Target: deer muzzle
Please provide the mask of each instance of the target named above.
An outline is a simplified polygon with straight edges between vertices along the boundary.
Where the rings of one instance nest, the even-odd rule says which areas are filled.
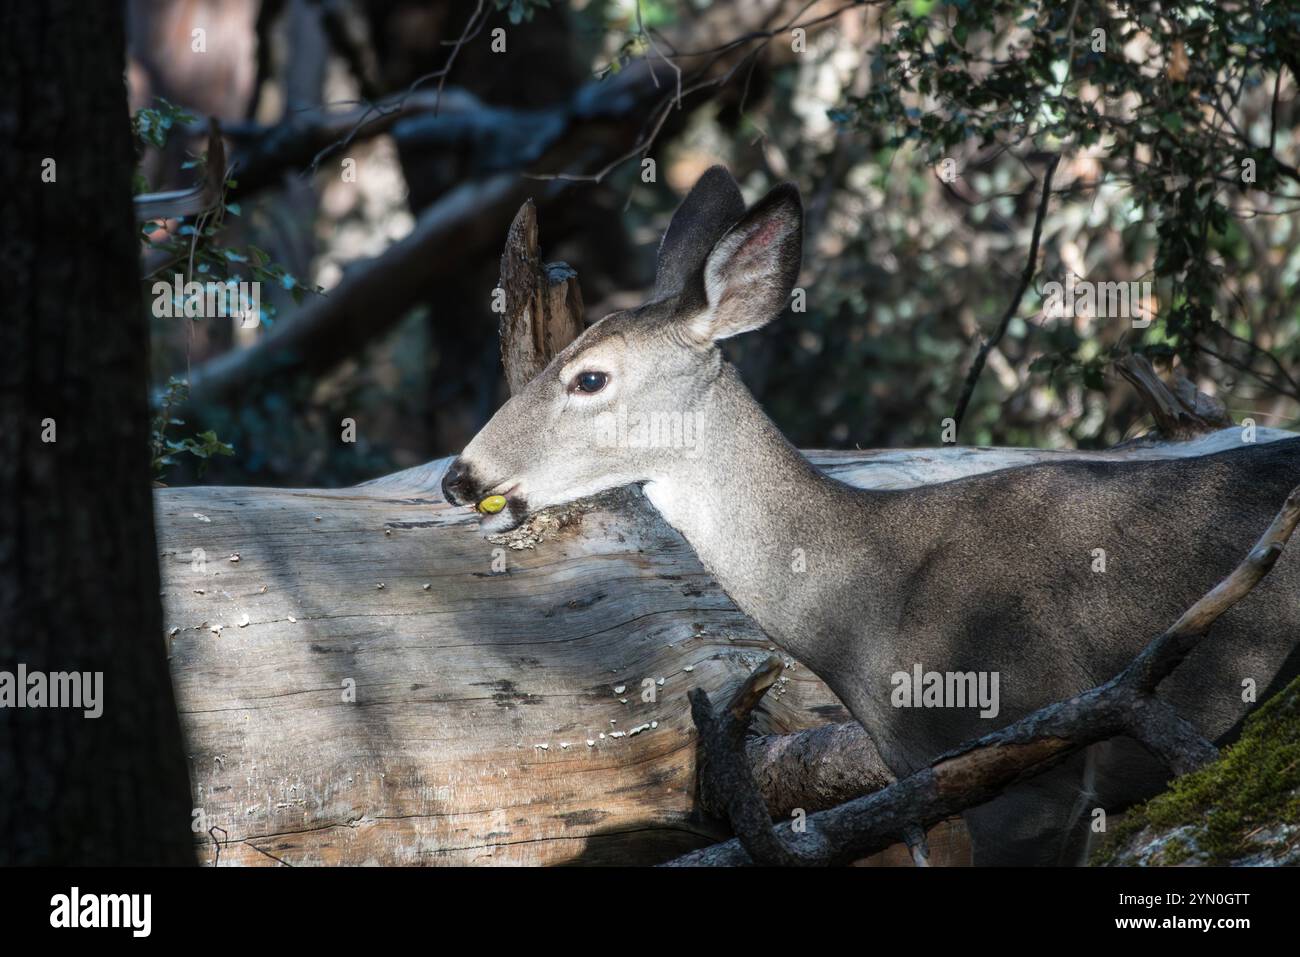
[[[444,474],[441,484],[441,489],[445,500],[449,503],[455,505],[469,505],[477,503],[477,499],[475,486],[470,469],[457,458],[450,465]]]

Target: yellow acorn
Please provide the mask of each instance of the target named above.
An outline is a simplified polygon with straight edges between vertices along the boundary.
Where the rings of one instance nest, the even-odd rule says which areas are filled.
[[[504,496],[500,495],[492,495],[479,502],[477,507],[482,512],[490,514],[494,514],[499,512],[506,506],[506,500]]]

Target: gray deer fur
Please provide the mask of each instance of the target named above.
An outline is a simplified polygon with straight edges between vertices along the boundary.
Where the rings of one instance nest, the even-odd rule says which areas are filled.
[[[472,505],[493,493],[506,496],[507,507],[481,521],[485,534],[509,529],[537,510],[622,485],[637,484],[734,600],[780,647],[824,679],[864,727],[895,774],[905,776],[943,751],[1112,677],[1149,641],[1242,559],[1300,478],[1300,438],[1163,462],[1040,464],[900,491],[856,489],[820,473],[779,433],[723,357],[716,341],[766,324],[783,309],[799,273],[803,213],[796,188],[780,185],[747,211],[731,174],[718,166],[706,173],[677,211],[662,244],[651,302],[598,321],[503,406],[450,467],[442,485],[449,502]],[[966,815],[977,863],[1076,863],[1085,855],[1095,807],[1112,813],[1159,790],[1168,776],[1165,767],[1129,738],[1101,744]],[[1215,741],[1230,740],[1244,714],[1243,681],[1253,679],[1261,701],[1300,668],[1300,550],[1290,549],[1251,595],[1218,621],[1214,632],[1161,688],[1161,694]],[[997,717],[981,718],[979,707],[895,708],[891,675],[925,671],[997,673],[1000,699]],[[611,434],[609,423],[625,412],[627,421],[667,412],[700,424],[693,447]],[[1098,548],[1106,550],[1106,571],[1093,571]]]

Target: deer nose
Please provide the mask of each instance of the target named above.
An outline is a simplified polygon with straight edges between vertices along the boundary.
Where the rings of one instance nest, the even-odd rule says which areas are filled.
[[[444,474],[441,485],[443,496],[448,503],[455,505],[464,505],[473,504],[473,497],[470,489],[469,470],[457,457],[450,465]]]

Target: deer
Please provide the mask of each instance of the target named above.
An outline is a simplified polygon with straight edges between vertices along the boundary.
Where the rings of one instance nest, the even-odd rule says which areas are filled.
[[[803,215],[797,186],[780,184],[748,208],[729,171],[716,166],[704,173],[673,215],[660,244],[653,286],[644,305],[608,315],[591,325],[499,410],[445,470],[441,488],[448,504],[476,507],[483,535],[502,534],[541,510],[623,486],[634,486],[693,549],[707,572],[779,648],[821,678],[869,734],[890,770],[901,779],[953,747],[1108,680],[1246,555],[1300,478],[1300,438],[1237,443],[1219,452],[1163,461],[1063,461],[1019,466],[911,489],[871,490],[849,486],[821,472],[781,434],[724,357],[720,342],[770,323],[785,309],[801,270]],[[1163,790],[1171,772],[1133,739],[1117,738],[1095,745],[964,815],[976,865],[1081,864],[1089,853],[1095,809],[1120,810]],[[1251,704],[1243,686],[1257,687],[1260,701],[1300,671],[1300,557],[1292,549],[1159,689],[1159,695],[1218,745],[1233,740]],[[996,707],[948,701],[900,703],[900,674],[995,675]],[[611,439],[610,416],[690,415],[694,445]]]

